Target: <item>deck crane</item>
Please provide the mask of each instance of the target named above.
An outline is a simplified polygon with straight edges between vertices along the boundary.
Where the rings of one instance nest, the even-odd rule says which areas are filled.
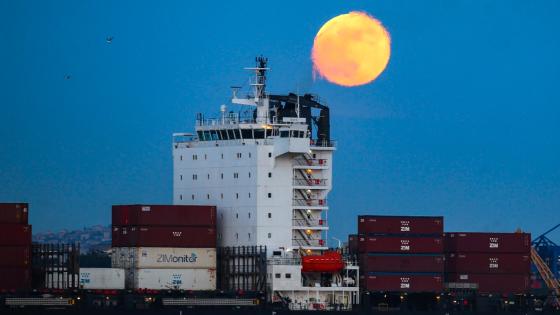
[[[560,295],[560,283],[551,270],[539,254],[537,249],[540,247],[553,246],[559,246],[546,236],[546,235],[558,228],[560,224],[557,225],[548,230],[533,240],[531,244],[531,259],[537,270],[544,282],[548,289],[552,291],[553,295],[553,299],[552,304],[557,307],[560,305],[558,298]]]

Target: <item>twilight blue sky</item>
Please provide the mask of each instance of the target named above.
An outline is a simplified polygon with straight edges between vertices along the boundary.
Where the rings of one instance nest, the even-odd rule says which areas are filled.
[[[195,112],[215,113],[230,95],[229,86],[245,83],[248,77],[241,67],[253,65],[254,55],[265,54],[270,61],[269,91],[280,93],[294,91],[318,93],[331,107],[333,136],[339,143],[334,169],[334,189],[330,197],[331,236],[342,237],[355,229],[357,213],[445,215],[446,230],[490,230],[511,231],[518,227],[537,233],[560,221],[560,72],[559,1],[408,1],[388,0],[354,1],[276,1],[272,3],[253,1],[173,1],[30,1],[0,0],[0,201],[27,201],[31,203],[31,222],[37,231],[110,223],[110,205],[118,203],[171,203],[172,195],[171,133],[192,130]],[[380,19],[392,35],[392,57],[386,71],[372,84],[354,88],[344,88],[322,81],[313,82],[309,55],[315,33],[329,18],[354,10],[363,10]],[[112,44],[105,43],[106,36],[115,36]]]

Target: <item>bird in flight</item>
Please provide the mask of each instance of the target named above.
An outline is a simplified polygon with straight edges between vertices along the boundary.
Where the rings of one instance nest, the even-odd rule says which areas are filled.
[[[108,44],[111,44],[113,40],[114,37],[112,36],[107,36],[106,41]]]

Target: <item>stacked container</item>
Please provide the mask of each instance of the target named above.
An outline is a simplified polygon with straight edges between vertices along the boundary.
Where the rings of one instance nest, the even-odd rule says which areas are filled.
[[[159,290],[172,289],[195,290],[215,290],[216,286],[216,206],[156,205],[123,205],[112,207],[112,244],[113,248],[112,259],[112,268],[125,268],[125,283],[127,289],[152,289]]]
[[[25,290],[30,289],[31,285],[31,227],[28,223],[28,203],[0,203],[0,290]]]
[[[369,291],[427,292],[440,292],[443,287],[444,260],[443,255],[443,217],[381,216],[368,216],[358,216],[358,241],[357,248],[360,264],[362,287]]]
[[[473,233],[454,232],[445,234],[444,238],[446,257],[446,283],[451,288],[469,288],[478,289],[479,293],[511,294],[519,294],[526,293],[530,288],[531,248],[531,235],[526,233]]]

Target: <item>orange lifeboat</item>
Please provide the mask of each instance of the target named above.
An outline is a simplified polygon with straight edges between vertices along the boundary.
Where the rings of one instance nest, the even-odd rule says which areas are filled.
[[[340,272],[344,267],[344,263],[341,254],[337,252],[333,251],[329,251],[319,255],[314,255],[302,256],[302,272],[322,272],[331,273]]]

